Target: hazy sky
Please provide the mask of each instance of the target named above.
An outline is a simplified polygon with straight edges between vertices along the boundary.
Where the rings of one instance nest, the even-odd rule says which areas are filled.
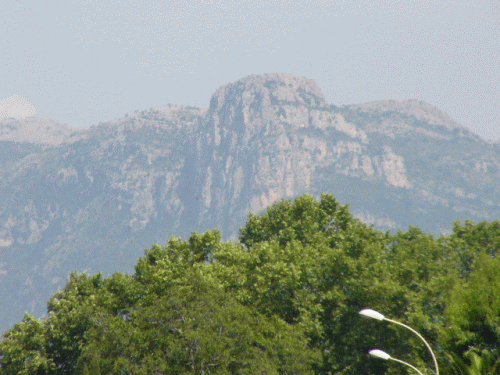
[[[459,123],[485,139],[500,140],[500,0],[336,0],[291,1],[283,0],[241,0],[225,1],[161,0],[38,0],[28,1],[0,0],[0,117],[33,115],[50,118],[73,127],[83,128],[142,110],[167,104],[190,105],[207,108],[212,94],[218,87],[252,74],[280,72],[311,78],[317,82],[328,102],[338,105],[389,99],[417,99],[425,101],[443,110]]]

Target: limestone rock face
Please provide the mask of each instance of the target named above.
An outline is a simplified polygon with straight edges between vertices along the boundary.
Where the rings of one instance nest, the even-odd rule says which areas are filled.
[[[234,221],[234,217],[242,217],[248,212],[258,212],[280,198],[289,198],[317,190],[313,181],[327,177],[333,184],[337,175],[354,177],[383,183],[396,188],[408,188],[412,186],[408,179],[403,156],[394,152],[389,146],[371,145],[365,128],[360,124],[346,120],[343,109],[326,103],[318,86],[310,79],[275,73],[248,77],[219,88],[212,97],[209,108],[197,136],[199,171],[203,188],[202,193],[201,221],[213,223],[227,233],[235,234],[240,224]],[[332,168],[332,175],[325,177],[320,171],[325,168]]]
[[[500,217],[500,145],[484,141],[456,123],[443,112],[427,103],[414,100],[382,101],[340,107],[326,102],[318,85],[310,79],[274,73],[249,76],[221,87],[213,95],[208,109],[168,105],[143,111],[78,131],[45,119],[27,118],[21,121],[6,118],[0,121],[0,287],[0,332],[21,319],[26,310],[40,317],[45,310],[45,303],[56,290],[64,286],[66,277],[74,270],[108,274],[115,271],[132,273],[135,262],[154,243],[164,244],[173,235],[187,238],[191,232],[218,228],[226,239],[235,239],[249,212],[258,213],[280,198],[294,198],[307,192],[318,197],[322,192],[331,193],[342,203],[349,203],[354,216],[383,230],[406,229],[412,223],[431,233],[450,232],[453,220],[492,220]]]
[[[203,188],[202,195],[201,220],[216,223],[225,227],[224,222],[229,224],[228,230],[234,232],[235,228],[229,223],[234,223],[233,215],[240,217],[250,211],[259,211],[278,199],[284,197],[291,197],[310,188],[311,178],[312,153],[316,150],[320,152],[325,146],[324,142],[297,134],[303,129],[311,128],[311,109],[326,107],[320,88],[312,80],[278,73],[247,77],[239,81],[219,88],[212,97],[209,108],[197,136],[198,158],[200,162],[200,175]]]

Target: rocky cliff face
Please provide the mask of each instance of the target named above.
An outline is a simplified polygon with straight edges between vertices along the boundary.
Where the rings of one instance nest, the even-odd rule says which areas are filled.
[[[307,192],[317,194],[327,190],[350,204],[357,216],[384,229],[406,227],[410,224],[417,224],[434,233],[450,230],[452,219],[468,217],[496,218],[500,210],[495,197],[499,192],[493,181],[499,181],[499,156],[493,147],[454,122],[445,113],[426,103],[414,100],[396,101],[381,101],[352,106],[339,107],[326,103],[320,89],[313,80],[282,74],[265,74],[248,77],[220,88],[212,97],[210,107],[198,133],[197,140],[199,171],[203,185],[201,215],[202,221],[212,222],[225,233],[234,235],[241,224],[235,217],[243,217],[248,212],[259,212],[277,199],[294,197]],[[437,214],[438,220],[428,220]]]
[[[10,119],[0,121],[0,272],[2,308],[0,330],[21,319],[25,310],[42,315],[47,300],[73,270],[109,273],[118,270],[132,272],[132,265],[153,242],[164,244],[171,235],[186,237],[192,232],[218,227],[226,238],[235,239],[249,212],[259,212],[280,198],[292,198],[307,192],[317,196],[322,192],[332,193],[343,203],[348,203],[357,217],[382,229],[405,229],[412,223],[434,233],[450,231],[454,219],[492,220],[500,217],[500,147],[481,140],[431,105],[414,100],[376,102],[340,107],[326,103],[319,87],[310,79],[275,73],[250,76],[220,88],[213,95],[208,109],[167,106],[140,112],[78,132],[48,120],[28,119],[18,123]]]
[[[302,130],[311,128],[311,110],[327,106],[319,88],[312,80],[281,74],[267,74],[256,76],[251,76],[220,88],[212,97],[209,109],[197,135],[197,146],[200,180],[202,184],[201,216],[202,221],[211,222],[228,234],[234,235],[241,220],[234,221],[235,217],[242,218],[250,211],[257,212],[281,198],[289,198],[309,190],[313,166],[322,159],[321,152],[326,153],[325,142],[302,135]]]

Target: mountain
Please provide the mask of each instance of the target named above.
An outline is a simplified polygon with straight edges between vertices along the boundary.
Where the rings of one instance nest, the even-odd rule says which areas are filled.
[[[192,232],[218,228],[226,239],[235,239],[249,212],[260,212],[279,198],[291,198],[307,193],[317,196],[322,192],[332,193],[343,203],[349,203],[354,216],[383,230],[407,229],[411,223],[435,234],[451,232],[453,220],[492,220],[500,218],[500,145],[486,142],[431,105],[417,100],[383,101],[344,106],[326,103],[318,85],[312,80],[285,74],[274,73],[249,76],[220,88],[213,94],[208,109],[168,105],[139,112],[82,130],[76,130],[47,119],[27,118],[23,120],[5,119],[0,122],[0,293],[2,301],[0,328],[2,332],[21,319],[26,310],[40,317],[45,311],[45,303],[54,292],[65,285],[65,278],[74,270],[108,274],[118,270],[131,273],[135,262],[152,243],[164,244],[171,235],[186,237]]]

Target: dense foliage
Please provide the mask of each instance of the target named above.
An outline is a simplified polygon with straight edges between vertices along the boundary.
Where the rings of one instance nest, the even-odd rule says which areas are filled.
[[[237,242],[223,242],[217,229],[193,235],[186,241],[172,237],[166,246],[153,245],[137,262],[133,276],[116,273],[109,277],[72,273],[64,289],[56,293],[47,303],[49,318],[38,320],[29,314],[4,335],[0,347],[0,374],[407,374],[409,369],[397,363],[369,357],[368,350],[379,348],[430,373],[433,369],[429,352],[416,336],[396,325],[360,318],[359,311],[365,308],[374,309],[419,331],[435,350],[443,374],[495,374],[500,369],[500,259],[495,258],[500,248],[500,226],[498,221],[490,223],[455,222],[452,235],[435,238],[415,227],[394,234],[382,233],[352,217],[347,206],[340,205],[332,195],[323,194],[318,202],[310,195],[275,203],[262,215],[250,214]]]

